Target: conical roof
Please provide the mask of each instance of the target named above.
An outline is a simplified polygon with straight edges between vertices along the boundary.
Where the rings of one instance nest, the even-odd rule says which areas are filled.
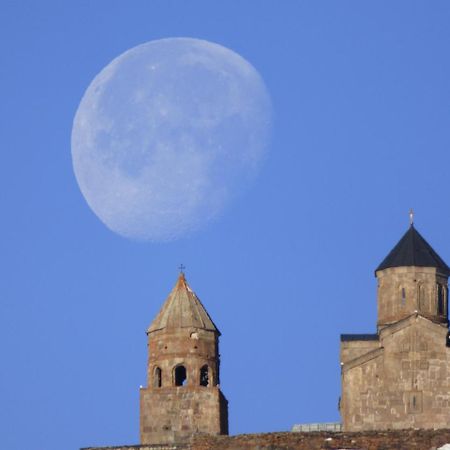
[[[217,332],[220,336],[220,333],[197,296],[189,286],[185,278],[184,273],[180,273],[177,281],[173,289],[156,317],[146,332],[149,333],[162,329],[177,328],[197,328]]]
[[[450,269],[447,265],[415,228],[412,223],[408,230],[375,271],[383,270],[387,268],[407,266],[428,267],[434,267],[446,274],[450,274]]]

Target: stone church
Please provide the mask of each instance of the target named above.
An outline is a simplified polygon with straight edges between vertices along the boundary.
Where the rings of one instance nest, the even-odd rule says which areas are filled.
[[[378,282],[378,317],[376,334],[350,335],[341,335],[341,348],[340,353],[342,385],[340,408],[344,431],[355,431],[418,428],[423,429],[450,428],[450,349],[448,345],[448,289],[447,285],[450,269],[416,229],[411,221],[410,228],[374,272]]]
[[[378,281],[378,311],[377,334],[342,335],[340,352],[342,387],[340,404],[343,432],[290,432],[228,437],[228,403],[220,388],[219,331],[181,272],[173,289],[147,331],[148,340],[147,387],[140,388],[140,445],[102,448],[105,450],[195,450],[280,449],[311,450],[327,448],[354,449],[427,449],[432,442],[433,449],[450,442],[450,353],[448,329],[448,280],[450,269],[415,228],[411,220],[410,228],[374,272]]]

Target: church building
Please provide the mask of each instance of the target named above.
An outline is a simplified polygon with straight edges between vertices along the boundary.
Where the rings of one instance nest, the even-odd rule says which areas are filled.
[[[340,352],[342,387],[340,407],[344,431],[358,431],[417,428],[424,429],[450,428],[450,349],[448,345],[448,289],[447,285],[450,269],[416,229],[411,219],[410,228],[374,272],[378,282],[378,317],[376,334],[341,335],[341,348]]]
[[[219,386],[220,376],[219,331],[181,272],[173,289],[147,331],[148,343],[147,386],[140,389],[140,444],[115,447],[91,448],[85,450],[194,450],[216,449],[221,450],[275,448],[291,448],[297,450],[319,450],[327,442],[335,448],[429,448],[432,442],[435,448],[450,442],[450,350],[448,326],[448,280],[450,269],[416,229],[411,219],[410,228],[374,272],[378,282],[377,302],[378,306],[377,332],[373,334],[342,334],[340,352],[342,391],[340,405],[343,433],[329,430],[315,432],[271,433],[230,437],[220,436],[228,434],[228,403]]]

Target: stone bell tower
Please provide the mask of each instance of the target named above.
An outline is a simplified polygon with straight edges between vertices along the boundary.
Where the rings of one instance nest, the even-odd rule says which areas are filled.
[[[228,434],[228,403],[219,387],[219,355],[218,342],[220,334],[204,307],[185,279],[184,272],[180,274],[175,286],[147,331],[148,339],[148,361],[147,372],[148,386],[140,389],[140,439],[142,444],[166,444],[187,442],[194,433]]]

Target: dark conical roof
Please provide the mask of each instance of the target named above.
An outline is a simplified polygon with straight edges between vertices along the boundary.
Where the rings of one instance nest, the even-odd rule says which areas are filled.
[[[420,234],[412,224],[408,230],[375,271],[383,270],[387,268],[407,266],[430,267],[434,267],[438,269],[443,273],[450,274],[450,269],[447,265]]]

